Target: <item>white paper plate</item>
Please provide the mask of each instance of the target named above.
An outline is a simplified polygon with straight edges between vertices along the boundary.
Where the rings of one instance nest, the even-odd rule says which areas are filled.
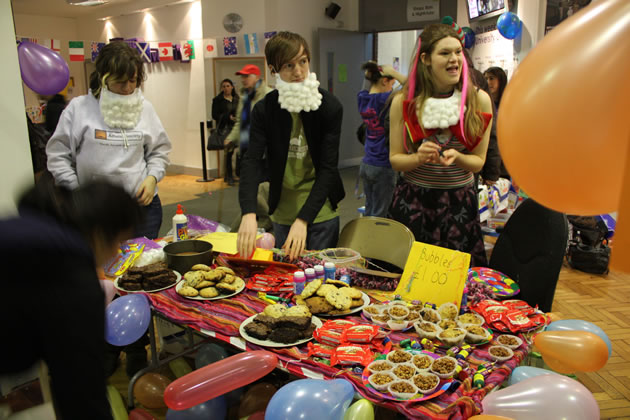
[[[218,296],[210,298],[207,298],[199,296],[190,297],[179,295],[187,299],[204,301],[213,300],[217,300],[227,298],[236,295],[241,292],[245,289],[245,283],[243,280],[243,284],[242,287],[237,290],[236,292],[229,294],[219,294]],[[183,281],[178,282],[176,287],[176,291],[179,292],[180,289],[184,286],[185,282],[185,280],[181,280]]]
[[[117,277],[114,281],[114,285],[116,289],[122,292],[127,293],[138,293],[145,292],[149,293],[158,292],[164,290],[165,290],[174,286],[181,280],[181,275],[179,272],[172,270],[175,274],[176,278],[174,283],[168,286],[161,288],[150,290],[128,290],[121,287],[118,283],[119,280],[122,276]]]
[[[242,322],[239,328],[240,335],[247,341],[260,346],[280,348],[285,347],[290,347],[302,344],[309,341],[314,338],[311,335],[311,337],[287,344],[274,342],[275,341],[257,339],[248,335],[244,328],[247,325],[253,321],[255,317],[260,314],[257,314],[250,317]],[[311,323],[316,325],[317,328],[319,328],[323,325],[321,320],[313,315]]]
[[[370,304],[370,297],[362,291],[363,305],[356,307],[344,312],[339,312],[335,311],[330,313],[320,313],[315,315],[322,317],[335,317],[344,316],[356,313],[362,311],[364,307]]]

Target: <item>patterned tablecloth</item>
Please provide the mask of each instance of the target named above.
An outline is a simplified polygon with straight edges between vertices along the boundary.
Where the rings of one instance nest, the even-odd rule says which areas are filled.
[[[517,367],[528,353],[528,349],[525,344],[515,351],[512,359],[498,365],[486,379],[485,386],[480,389],[474,389],[471,384],[471,378],[465,379],[454,392],[447,392],[433,399],[421,402],[401,402],[384,400],[362,384],[361,373],[354,372],[350,369],[341,369],[324,364],[307,357],[307,345],[279,349],[263,348],[276,353],[280,367],[299,377],[321,379],[344,378],[352,383],[359,394],[373,402],[399,412],[410,418],[421,419],[464,419],[480,413],[482,399],[491,390],[508,378],[513,369]],[[175,323],[185,325],[230,344],[243,351],[264,349],[245,341],[239,335],[239,326],[242,321],[262,311],[267,304],[253,293],[246,291],[234,297],[215,301],[198,301],[186,299],[178,295],[173,287],[158,293],[147,294],[154,309]],[[467,360],[473,366],[491,361],[487,345],[476,347]],[[392,333],[388,336],[394,344],[408,338],[417,341],[417,335],[410,331],[406,333]],[[348,317],[359,322],[366,322],[361,317]]]

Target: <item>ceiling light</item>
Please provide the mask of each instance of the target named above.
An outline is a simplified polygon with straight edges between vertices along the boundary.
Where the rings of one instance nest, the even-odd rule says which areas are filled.
[[[66,0],[67,3],[71,5],[82,6],[94,6],[101,5],[109,2],[107,1],[109,0]]]

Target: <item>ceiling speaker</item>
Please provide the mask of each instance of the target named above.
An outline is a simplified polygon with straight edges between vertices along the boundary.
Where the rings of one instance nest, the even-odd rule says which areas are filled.
[[[325,14],[326,16],[332,18],[330,19],[335,19],[341,8],[337,3],[331,2],[329,6],[325,8]]]

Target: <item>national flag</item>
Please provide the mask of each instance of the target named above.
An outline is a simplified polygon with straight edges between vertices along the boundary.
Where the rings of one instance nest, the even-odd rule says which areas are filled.
[[[173,50],[172,43],[170,42],[160,42],[158,44],[159,56],[159,60],[162,61],[172,61],[173,59]]]
[[[42,39],[41,41],[40,39],[40,44],[47,48],[59,53],[60,51],[60,40],[50,39]]]
[[[106,44],[101,42],[96,42],[92,41],[91,44],[91,62],[95,62],[97,58],[100,51]]]
[[[195,58],[195,54],[194,41],[192,40],[182,40],[181,43],[181,49],[180,47],[182,58],[181,56],[181,61],[183,62],[187,62]]]
[[[84,45],[83,41],[69,41],[69,51],[70,61],[84,61]]]
[[[176,61],[181,61],[182,59],[182,57],[181,48],[179,44],[173,44],[173,60]]]
[[[135,47],[138,51],[141,57],[142,61],[149,63],[151,62],[151,57],[150,44],[147,42],[139,42],[135,41]]]
[[[266,44],[269,40],[270,39],[278,33],[275,31],[271,31],[273,32],[266,32],[264,33],[265,43]]]
[[[259,50],[257,35],[256,33],[251,33],[253,34],[245,34],[244,36],[245,46],[247,54],[256,54],[260,51]]]
[[[19,41],[24,42],[38,43],[38,39],[36,38],[31,38],[23,37],[19,39],[21,40]]]
[[[238,54],[236,42],[237,41],[236,37],[224,37],[223,43],[224,51],[224,55],[227,56],[237,55]]]
[[[151,56],[151,61],[152,63],[156,63],[160,61],[160,54],[157,48],[150,48]]]
[[[217,46],[216,39],[212,38],[208,39],[204,39],[203,43],[204,47],[204,58],[210,58],[217,57]]]

